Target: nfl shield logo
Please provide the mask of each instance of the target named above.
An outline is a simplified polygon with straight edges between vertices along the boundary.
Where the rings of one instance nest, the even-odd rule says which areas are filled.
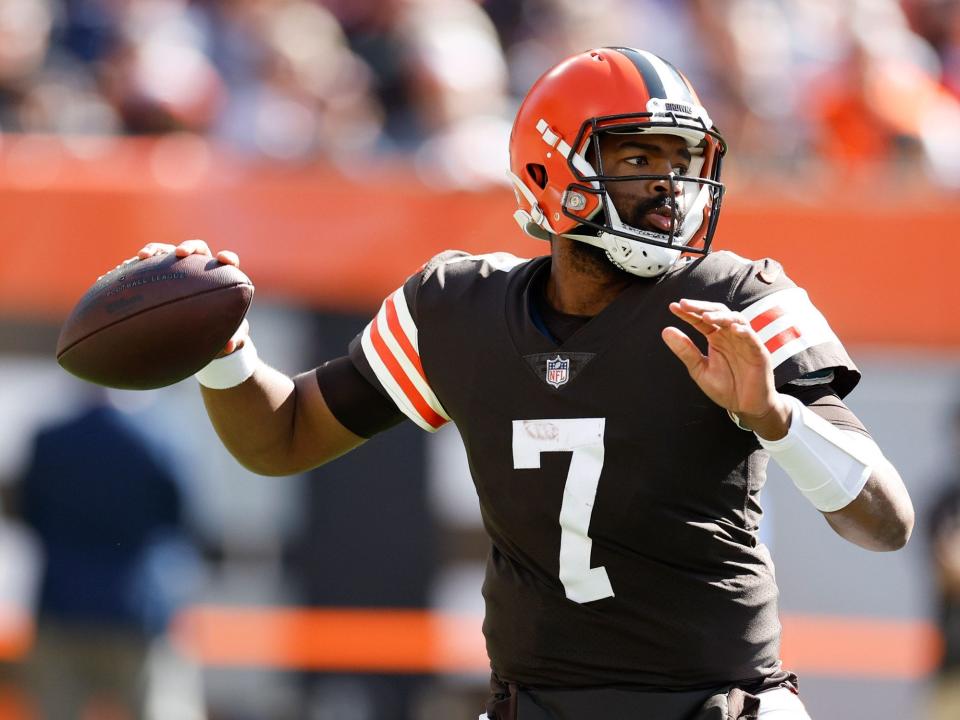
[[[547,383],[556,388],[568,382],[570,362],[569,358],[563,359],[559,355],[554,359],[546,361],[546,373],[545,378]]]

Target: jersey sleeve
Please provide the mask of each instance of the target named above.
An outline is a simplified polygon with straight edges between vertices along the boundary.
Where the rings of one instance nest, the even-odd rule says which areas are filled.
[[[387,396],[405,416],[427,431],[434,432],[451,420],[436,395],[425,373],[420,355],[419,332],[416,309],[421,285],[440,262],[452,254],[445,253],[433,259],[384,300],[377,314],[350,344],[349,355],[358,371]]]
[[[786,276],[779,264],[769,259],[751,263],[744,269],[732,292],[730,306],[742,313],[770,353],[777,387],[782,389],[785,385],[828,384],[840,398],[845,397],[859,382],[860,372],[824,316],[813,303],[807,293]]]
[[[373,383],[361,374],[348,356],[341,356],[325,363],[316,369],[316,380],[327,406],[341,424],[359,437],[369,438],[403,421],[405,417],[377,383]]]

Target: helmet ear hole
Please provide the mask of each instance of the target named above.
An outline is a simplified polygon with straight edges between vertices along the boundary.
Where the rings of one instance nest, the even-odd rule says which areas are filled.
[[[541,164],[529,163],[526,167],[527,172],[532,181],[539,187],[542,189],[547,185],[547,172],[545,166]]]

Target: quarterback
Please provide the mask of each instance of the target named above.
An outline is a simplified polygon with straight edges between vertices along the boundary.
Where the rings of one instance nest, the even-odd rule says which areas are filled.
[[[343,356],[291,379],[259,360],[245,324],[213,363],[197,374],[209,415],[225,446],[248,468],[267,475],[292,474],[325,463],[403,420],[433,432],[452,420],[463,438],[491,546],[483,592],[486,605],[484,632],[491,665],[491,694],[483,716],[495,720],[589,720],[607,718],[808,720],[793,674],[779,662],[778,594],[769,553],[757,538],[766,465],[772,457],[840,536],[869,550],[896,550],[908,542],[914,509],[898,474],[842,399],[858,382],[859,372],[823,315],[774,259],[750,260],[711,248],[724,194],[720,170],[727,146],[687,79],[672,65],[649,52],[628,48],[601,48],[568,58],[539,78],[518,110],[510,141],[510,175],[518,203],[515,218],[526,233],[550,243],[550,255],[527,260],[504,253],[474,255],[450,250],[431,259],[393,292]],[[177,245],[147,245],[138,257],[164,252],[211,254],[205,242],[194,240]],[[221,251],[219,261],[238,264],[235,253]]]

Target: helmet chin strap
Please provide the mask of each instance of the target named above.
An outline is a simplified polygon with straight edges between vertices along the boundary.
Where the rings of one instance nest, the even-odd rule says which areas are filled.
[[[611,263],[628,273],[643,277],[656,277],[666,272],[681,256],[683,250],[661,245],[670,241],[670,235],[636,228],[623,222],[608,195],[604,200],[611,228],[624,232],[637,238],[633,239],[604,231],[594,236],[578,234],[564,234],[563,236],[603,249]],[[703,213],[708,197],[707,187],[701,187],[694,201],[686,211],[680,233],[674,237],[674,244],[684,246],[703,224]]]

